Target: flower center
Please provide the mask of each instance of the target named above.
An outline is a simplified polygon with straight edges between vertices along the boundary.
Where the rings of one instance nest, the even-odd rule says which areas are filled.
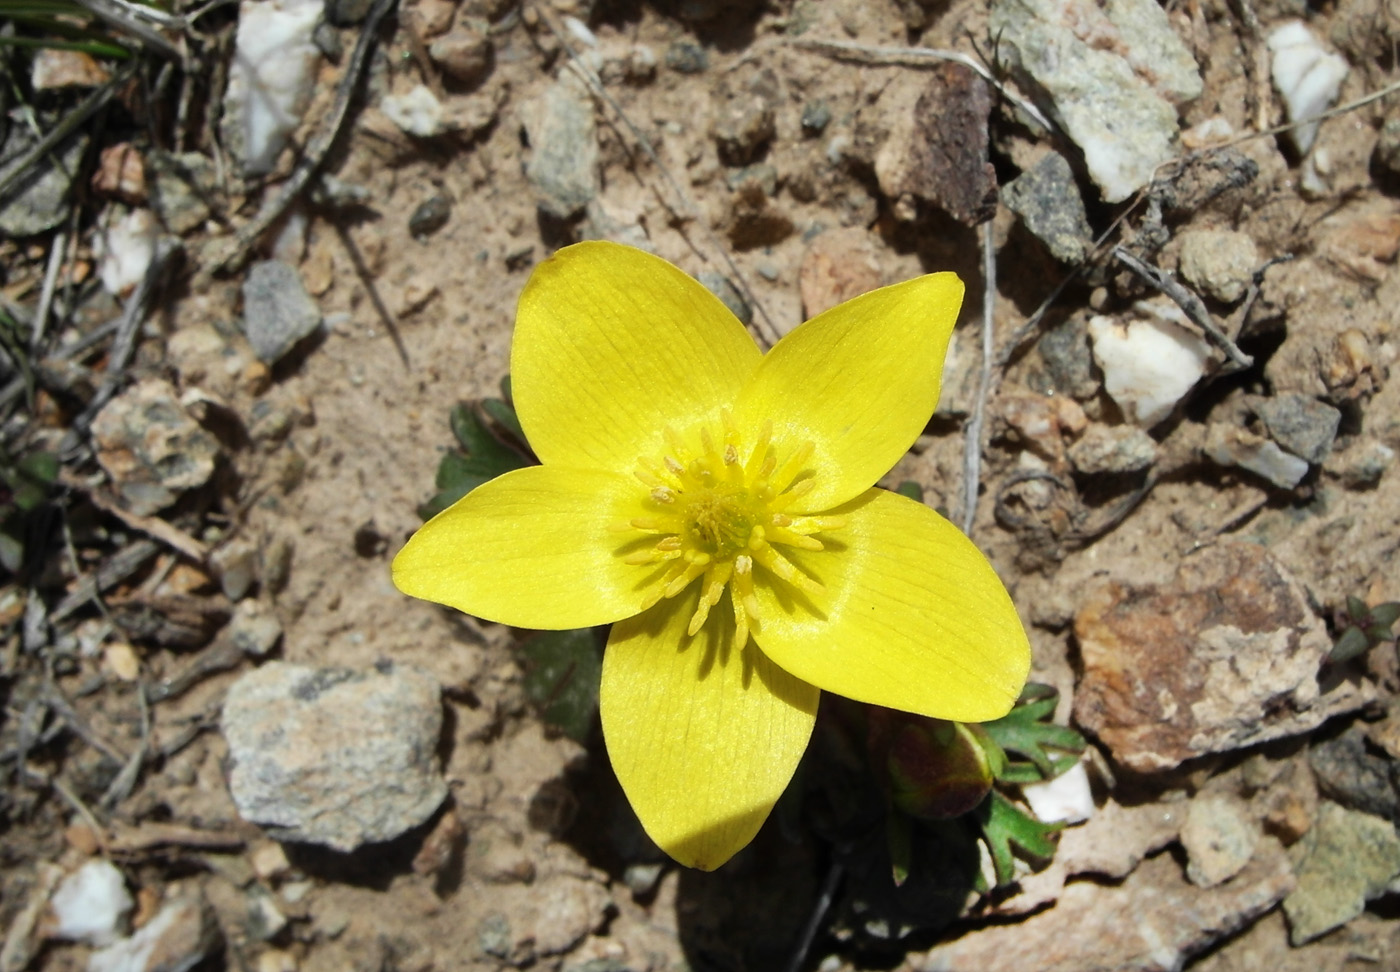
[[[687,628],[692,636],[700,630],[711,610],[729,589],[735,611],[735,647],[743,647],[760,611],[754,584],[773,577],[808,593],[822,589],[820,583],[793,564],[781,547],[820,551],[825,545],[812,535],[844,526],[843,516],[791,515],[788,510],[814,487],[816,473],[810,465],[814,445],[806,441],[785,453],[772,443],[772,424],[766,423],[756,438],[746,444],[726,411],[718,439],[710,428],[701,428],[697,442],[688,442],[668,428],[665,433],[669,449],[658,461],[641,458],[635,475],[648,490],[645,501],[648,515],[617,525],[617,531],[657,536],[656,543],[639,550],[628,544],[627,562],[638,565],[657,564],[659,573],[642,608],[650,607],[664,597],[674,597],[703,577],[701,600]]]

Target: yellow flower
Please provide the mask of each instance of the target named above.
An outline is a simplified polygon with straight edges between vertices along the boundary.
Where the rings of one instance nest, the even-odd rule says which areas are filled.
[[[402,591],[507,625],[549,630],[613,623],[603,662],[600,709],[608,752],[624,790],[649,835],[678,862],[707,870],[719,866],[750,841],[789,781],[809,740],[822,688],[864,702],[967,723],[998,718],[1011,708],[1029,671],[1029,644],[1011,601],[987,561],[960,531],[922,504],[872,486],[912,445],[935,409],[944,357],[964,291],[954,273],[933,274],[857,297],[798,326],[764,356],[736,318],[702,286],[660,258],[621,245],[593,242],[567,247],[537,267],[520,297],[511,360],[513,394],[521,425],[541,463],[489,481],[423,526],[393,561],[394,580]]]

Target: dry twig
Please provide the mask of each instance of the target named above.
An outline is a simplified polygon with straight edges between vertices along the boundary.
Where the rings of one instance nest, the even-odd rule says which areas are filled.
[[[994,377],[993,341],[997,270],[993,225],[990,220],[982,225],[982,242],[984,283],[982,309],[981,342],[981,355],[978,385],[972,414],[967,426],[965,439],[963,491],[960,525],[963,532],[969,536],[975,518],[980,480],[980,468],[985,415]]]
[[[961,52],[918,47],[885,47],[830,40],[800,38],[789,42],[794,46],[835,57],[843,57],[857,60],[863,63],[924,67],[937,62],[954,62],[965,66],[974,71],[1003,96],[1048,131],[1055,132],[1059,128],[1032,103],[1019,95],[1004,84],[979,60]]]
[[[1143,279],[1175,302],[1187,315],[1226,356],[1228,362],[1219,370],[1225,374],[1247,369],[1253,365],[1253,358],[1240,350],[1231,339],[1218,328],[1199,297],[1170,275],[1133,255],[1120,245],[1113,249],[1114,257]]]
[[[241,266],[253,247],[266,231],[280,219],[292,203],[305,191],[319,171],[348,118],[352,95],[367,65],[379,26],[398,0],[375,0],[366,17],[356,44],[337,87],[329,118],[322,130],[307,146],[304,154],[276,197],[238,231],[227,252],[212,265],[211,271],[233,270]]]

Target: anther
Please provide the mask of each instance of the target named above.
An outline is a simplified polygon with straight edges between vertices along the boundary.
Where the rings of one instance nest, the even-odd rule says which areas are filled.
[[[727,444],[723,456],[723,462],[728,466],[735,466],[738,462],[738,450],[734,444]]]
[[[651,498],[657,502],[665,504],[673,504],[676,499],[675,492],[670,488],[663,486],[659,486],[652,489],[650,493]]]

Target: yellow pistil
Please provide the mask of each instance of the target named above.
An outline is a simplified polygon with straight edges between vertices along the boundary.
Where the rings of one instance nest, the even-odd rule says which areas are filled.
[[[688,625],[688,633],[695,636],[728,588],[735,618],[735,648],[742,648],[759,620],[759,603],[753,585],[767,581],[766,574],[807,593],[822,590],[820,582],[796,566],[780,548],[820,551],[825,545],[813,535],[842,528],[843,516],[795,516],[786,511],[814,487],[817,472],[812,466],[813,444],[805,441],[786,449],[774,443],[772,424],[767,421],[750,444],[745,442],[726,411],[718,439],[713,428],[704,427],[689,441],[669,428],[664,431],[669,451],[658,460],[640,459],[635,475],[644,487],[648,515],[614,526],[614,530],[660,536],[653,546],[624,555],[628,564],[665,564],[650,587],[643,608],[678,595],[699,579],[703,585],[699,603]]]

